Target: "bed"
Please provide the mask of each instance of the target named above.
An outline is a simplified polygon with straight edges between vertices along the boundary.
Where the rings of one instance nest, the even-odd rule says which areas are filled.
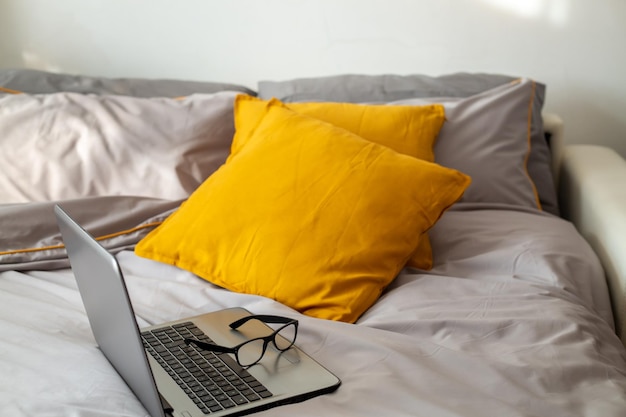
[[[337,392],[258,413],[275,416],[626,416],[626,268],[625,161],[608,147],[564,144],[564,124],[557,115],[542,113],[546,86],[531,79],[489,74],[373,76],[352,75],[260,82],[256,90],[234,84],[173,80],[111,79],[25,70],[4,70],[0,72],[0,158],[5,174],[0,180],[0,415],[10,416],[144,416],[145,410],[97,348],[51,210],[58,201],[118,258],[141,327],[230,307],[243,307],[255,313],[280,315],[299,319],[298,345],[343,381]],[[367,135],[385,140],[414,122],[380,127],[381,117],[361,117],[355,128],[365,139],[354,139],[349,126],[337,127],[323,118],[362,110],[387,112],[425,108],[439,115],[422,159],[434,158],[435,165],[377,143],[375,151],[422,171],[443,166],[436,176],[454,178],[439,188],[457,190],[441,198],[431,176],[416,186],[407,181],[396,187],[358,183],[357,196],[334,206],[328,235],[335,239],[310,248],[310,239],[294,240],[307,249],[288,269],[324,281],[324,292],[312,301],[299,293],[283,296],[276,281],[233,283],[227,280],[238,272],[255,280],[252,269],[273,270],[262,248],[282,239],[284,218],[275,214],[270,230],[281,230],[280,235],[255,235],[242,258],[214,256],[224,263],[205,270],[152,255],[151,249],[167,246],[157,234],[187,210],[196,217],[186,230],[215,230],[233,216],[236,225],[260,221],[245,216],[283,203],[257,204],[264,196],[244,187],[231,205],[203,217],[191,209],[208,180],[249,156],[260,131],[273,133],[277,125],[256,125],[249,137],[235,137],[247,129],[237,119],[245,107],[262,105],[280,124],[314,125],[333,138],[332,149],[343,153],[343,142],[357,143],[373,153]],[[313,140],[297,146],[313,146],[319,159],[305,162],[307,151],[285,159],[260,160],[291,188],[296,188],[284,169],[315,169],[328,151]],[[403,222],[386,218],[382,232],[369,223],[366,211],[355,226],[335,207],[353,207],[364,194]],[[406,216],[408,205],[433,197],[438,208],[416,226]],[[334,257],[349,253],[377,274],[372,280],[346,272],[352,258],[334,264]],[[265,168],[244,172],[253,187],[265,187]],[[230,228],[211,245],[231,242],[226,252],[242,247]],[[308,238],[327,226],[320,221],[297,232]],[[431,256],[419,257],[415,247],[427,237]],[[207,233],[179,238],[197,247]],[[329,105],[331,116],[300,115]],[[221,280],[211,279],[216,268],[228,271]],[[232,195],[217,194],[203,201],[219,201]],[[302,280],[300,291],[319,291]],[[291,137],[306,135],[298,130],[286,132]],[[213,223],[193,223],[200,217]]]

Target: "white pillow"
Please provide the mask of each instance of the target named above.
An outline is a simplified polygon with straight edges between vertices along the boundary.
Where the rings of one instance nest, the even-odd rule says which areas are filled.
[[[234,98],[239,93],[231,91],[200,95],[194,95],[179,99],[163,98],[141,98],[107,95],[103,96],[72,93],[58,93],[43,95],[0,95],[0,164],[2,171],[0,178],[0,203],[17,203],[71,199],[90,196],[129,195],[173,199],[184,199],[224,162],[229,153],[234,132],[233,111]]]

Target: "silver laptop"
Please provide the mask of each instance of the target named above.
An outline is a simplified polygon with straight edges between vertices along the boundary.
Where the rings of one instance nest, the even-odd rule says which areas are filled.
[[[138,327],[120,267],[115,258],[80,226],[60,206],[55,206],[55,212],[70,261],[94,336],[101,350],[152,416],[221,416],[242,415],[277,406],[301,401],[336,390],[340,384],[339,379],[291,343],[295,338],[298,323],[291,319],[272,316],[255,316],[243,308],[226,309],[142,329]]]

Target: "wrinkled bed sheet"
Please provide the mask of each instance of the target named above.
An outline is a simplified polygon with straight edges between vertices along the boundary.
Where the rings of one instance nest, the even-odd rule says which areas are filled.
[[[343,380],[337,392],[257,414],[277,416],[587,416],[609,417],[626,416],[626,351],[613,331],[606,284],[597,258],[570,223],[552,216],[526,210],[461,209],[447,212],[430,233],[435,255],[433,271],[404,270],[373,307],[354,325],[305,317],[267,298],[227,292],[179,269],[137,257],[128,250],[116,254],[126,275],[127,284],[141,327],[227,307],[242,306],[256,313],[281,314],[301,319],[297,344]],[[55,271],[1,272],[0,280],[0,416],[142,416],[147,413],[97,349],[71,271],[64,269]]]

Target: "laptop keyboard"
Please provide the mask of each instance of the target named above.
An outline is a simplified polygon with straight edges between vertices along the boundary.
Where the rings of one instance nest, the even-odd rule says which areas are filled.
[[[203,412],[207,414],[273,396],[259,381],[244,369],[230,356],[200,349],[193,345],[185,345],[184,338],[194,338],[209,343],[214,343],[200,329],[191,322],[185,322],[171,326],[143,332],[142,337],[145,348],[159,363]]]

